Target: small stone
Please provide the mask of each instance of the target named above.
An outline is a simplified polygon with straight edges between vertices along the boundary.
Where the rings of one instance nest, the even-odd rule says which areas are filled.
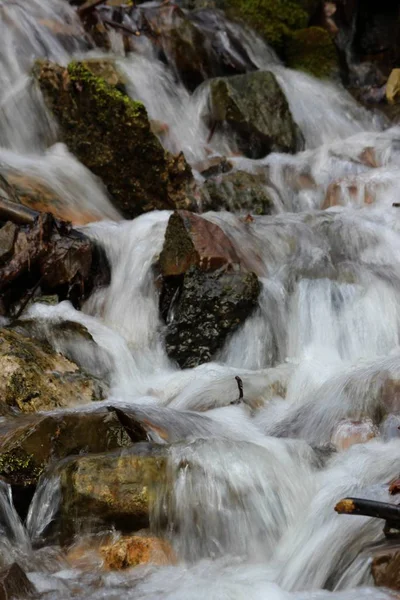
[[[147,535],[143,536],[136,535],[134,536],[125,536],[112,543],[100,547],[100,551],[104,561],[104,568],[111,570],[119,570],[150,563],[158,565],[176,564],[176,558],[175,554],[168,542],[159,538]]]

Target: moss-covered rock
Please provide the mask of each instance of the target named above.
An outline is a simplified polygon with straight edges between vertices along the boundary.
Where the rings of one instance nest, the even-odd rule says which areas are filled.
[[[49,410],[60,407],[67,407],[102,399],[104,395],[103,386],[95,378],[90,377],[80,370],[78,366],[60,354],[55,353],[50,347],[36,340],[31,340],[14,331],[2,328],[0,332],[0,404],[4,409],[8,407],[25,412],[34,412],[40,410]]]
[[[292,68],[301,70],[320,78],[327,78],[333,75],[337,75],[339,71],[338,54],[334,43],[330,35],[326,30],[319,27],[310,27],[292,33],[286,40],[285,50],[286,54],[287,65]]]
[[[257,305],[260,288],[257,277],[254,273],[229,271],[219,271],[208,273],[202,271],[197,267],[191,267],[185,275],[178,300],[173,308],[174,318],[167,326],[165,341],[167,353],[173,359],[183,368],[194,367],[211,360],[214,355],[222,346],[228,335],[233,333],[245,320]]]
[[[94,454],[67,459],[61,467],[59,472],[61,485],[60,530],[63,539],[67,539],[81,529],[94,529],[112,525],[123,531],[133,532],[149,525],[149,508],[156,486],[164,481],[166,464],[166,447],[144,443],[140,443],[126,450],[100,454]]]
[[[59,123],[61,138],[84,165],[103,180],[116,206],[126,218],[131,218],[149,210],[175,207],[175,197],[170,185],[169,157],[151,130],[146,110],[142,103],[132,100],[113,85],[93,73],[93,66],[80,62],[73,62],[66,69],[58,65],[44,61],[35,64],[34,74],[44,96],[47,105]],[[184,193],[179,196],[178,205],[181,200],[184,207],[192,206],[193,200]],[[188,183],[186,178],[179,188],[179,192]],[[192,177],[188,167],[185,175]]]
[[[233,132],[238,148],[242,153],[251,158],[260,158],[271,152],[295,152],[302,148],[303,142],[301,132],[292,117],[287,100],[273,73],[266,71],[260,71],[237,76],[213,79],[210,83],[210,118],[214,123],[227,126]]]
[[[235,171],[207,180],[203,186],[204,193],[203,210],[225,210],[237,213],[250,213],[258,215],[265,214],[270,214],[273,204],[268,192],[264,174],[255,174],[242,171]]]
[[[309,19],[309,14],[306,9],[306,3],[289,0],[230,0],[226,2],[226,11],[229,16],[239,18],[248,24],[266,39],[266,41],[278,50],[282,49],[285,37],[294,30],[306,27]]]

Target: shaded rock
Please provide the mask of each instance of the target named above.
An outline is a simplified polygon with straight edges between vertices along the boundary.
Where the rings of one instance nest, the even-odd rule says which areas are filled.
[[[320,78],[328,78],[339,73],[338,54],[334,43],[330,35],[325,29],[318,27],[310,27],[292,33],[287,39],[285,45],[286,58],[288,67],[301,70]]]
[[[33,584],[32,584],[23,570],[17,563],[13,563],[8,567],[0,571],[0,600],[18,599],[25,600],[36,595],[36,589]]]
[[[372,562],[371,571],[374,579],[375,585],[385,587],[394,590],[400,590],[400,548],[398,547],[383,549],[375,554]]]
[[[392,70],[386,85],[386,96],[388,103],[393,104],[400,103],[400,68]]]
[[[143,564],[153,563],[158,565],[175,564],[177,561],[174,551],[167,541],[147,534],[147,535],[124,536],[117,540],[106,545],[101,545],[100,552],[104,561],[104,568],[112,570],[119,570],[137,566]]]
[[[95,286],[107,284],[109,279],[108,263],[104,260],[102,251],[83,234],[71,228],[70,224],[56,220],[49,214],[39,213],[37,218],[29,214],[32,223],[18,228],[14,242],[13,251],[0,267],[0,314],[7,315],[19,313],[34,296],[43,293],[57,294],[60,299],[69,299],[75,306],[79,306]]]
[[[226,0],[225,5],[228,16],[239,18],[249,25],[265,38],[265,40],[278,50],[282,49],[284,39],[291,31],[306,27],[309,19],[309,13],[305,10],[306,3],[287,0]],[[310,2],[310,6],[315,4]]]
[[[68,459],[59,468],[62,498],[60,509],[59,524],[62,537],[66,540],[79,530],[101,528],[112,525],[125,532],[132,532],[148,526],[149,516],[149,506],[152,500],[155,487],[164,481],[166,463],[165,448],[141,442],[130,449],[108,453],[87,455]]]
[[[142,103],[132,100],[100,77],[94,75],[84,63],[71,63],[67,69],[48,62],[36,63],[34,73],[49,108],[55,116],[60,126],[62,140],[84,165],[103,180],[116,206],[126,218],[131,218],[149,210],[170,208],[182,202],[186,208],[196,202],[186,196],[185,190],[180,194],[182,181],[177,178],[174,168],[170,179],[170,161],[175,168],[175,161],[163,149],[158,140],[151,131],[146,111]],[[191,177],[190,168],[186,165],[178,171],[186,186],[186,179]]]
[[[132,443],[116,416],[103,408],[88,412],[59,412],[49,415],[32,415],[11,419],[0,427],[0,475],[6,479],[12,486],[36,486],[39,477],[51,464],[71,455],[104,452],[130,446]],[[146,440],[146,434],[137,428],[135,442]]]
[[[197,265],[202,271],[212,271],[221,267],[240,263],[237,253],[232,244],[220,227],[195,214],[185,211],[176,211],[171,216],[168,222],[163,248],[159,260],[161,271],[164,277],[174,275],[183,275],[192,265]]]
[[[93,378],[86,375],[73,363],[44,344],[24,337],[16,332],[2,328],[0,332],[0,395],[3,407],[10,407],[26,412],[32,412],[76,405],[86,403],[103,398],[104,391],[101,385]]]
[[[211,360],[213,356],[222,346],[228,335],[233,333],[245,320],[257,305],[257,301],[260,289],[257,277],[254,273],[220,271],[207,273],[194,266],[185,273],[178,297],[172,304],[173,317],[167,325],[165,337],[165,344],[168,355],[173,359],[183,368],[193,367]]]
[[[0,264],[3,264],[12,254],[17,233],[18,229],[16,224],[8,222],[0,228]]]
[[[195,164],[194,167],[203,177],[207,179],[221,174],[230,172],[233,167],[232,163],[227,160],[226,157],[214,156]]]
[[[168,4],[157,10],[157,27],[160,32],[163,50],[171,67],[177,74],[187,88],[192,91],[206,79],[214,74],[212,55],[208,51],[206,38],[200,29],[190,20],[176,6]]]
[[[266,181],[264,175],[260,174],[248,173],[244,171],[235,171],[210,179],[204,183],[203,190],[205,191],[203,203],[203,211],[211,210],[215,211],[222,210],[251,213],[258,215],[265,214],[270,214],[273,204],[268,192]]]
[[[216,78],[210,82],[211,121],[219,125],[226,124],[234,135],[237,145],[242,153],[251,158],[260,158],[271,152],[295,152],[302,147],[302,137],[300,131],[292,118],[286,98],[272,72],[259,71],[252,73],[225,78]]]

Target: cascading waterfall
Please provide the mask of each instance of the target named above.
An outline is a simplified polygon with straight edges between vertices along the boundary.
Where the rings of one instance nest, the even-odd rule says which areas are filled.
[[[157,427],[166,432],[168,443],[168,477],[152,505],[151,522],[155,532],[165,527],[179,559],[179,565],[110,574],[44,567],[38,558],[30,566],[30,578],[48,600],[84,599],[185,600],[323,600],[390,599],[390,593],[372,586],[367,549],[383,540],[381,523],[370,518],[338,516],[332,509],[337,501],[350,494],[389,502],[386,482],[399,475],[400,443],[398,414],[388,414],[379,430],[371,425],[387,386],[400,379],[400,225],[394,203],[399,201],[400,130],[357,105],[343,88],[283,67],[277,57],[254,33],[226,21],[221,13],[194,20],[205,36],[214,35],[228,56],[246,66],[274,72],[305,139],[305,150],[295,155],[273,154],[256,161],[232,155],[233,168],[267,174],[276,214],[245,219],[227,212],[205,213],[204,218],[220,226],[231,240],[240,258],[258,275],[262,289],[257,310],[227,342],[213,362],[182,371],[166,357],[153,268],[162,247],[170,212],[151,212],[132,221],[121,221],[102,184],[56,140],[56,127],[29,75],[34,60],[43,57],[66,65],[72,56],[95,56],[97,51],[89,50],[76,12],[63,0],[32,0],[28,7],[21,2],[0,2],[0,171],[25,173],[46,184],[74,214],[91,215],[81,220],[83,231],[105,249],[111,268],[111,285],[93,293],[79,313],[67,301],[56,306],[34,304],[22,317],[36,322],[37,334],[92,373],[108,381],[112,403],[135,412],[137,419],[154,424],[147,437],[159,444],[167,444]],[[209,98],[207,81],[191,95],[168,66],[160,62],[145,39],[137,39],[137,52],[125,57],[118,54],[123,42],[115,30],[109,38],[129,94],[145,102],[150,118],[165,125],[158,133],[163,146],[174,153],[182,150],[193,166],[210,154],[235,154],[233,143],[223,132],[211,138],[203,120]],[[0,481],[0,526],[3,535],[28,556],[57,512],[60,492],[56,470],[36,488],[25,528],[19,521],[8,487]],[[66,320],[86,326],[97,346],[68,342],[68,349],[53,332],[53,325]],[[350,420],[366,424],[366,442],[343,450],[339,433]],[[244,382],[244,402],[237,405],[236,375]]]

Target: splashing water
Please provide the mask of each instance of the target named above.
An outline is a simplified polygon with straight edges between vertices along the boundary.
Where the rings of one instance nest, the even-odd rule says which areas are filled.
[[[140,568],[118,573],[61,568],[59,561],[49,569],[32,559],[32,544],[43,543],[47,527],[55,520],[61,499],[57,472],[43,478],[32,501],[25,528],[13,507],[10,487],[0,482],[1,529],[6,541],[0,548],[1,559],[13,543],[24,552],[34,586],[50,600],[84,599],[187,600],[330,600],[389,599],[389,592],[371,587],[370,550],[383,542],[382,523],[369,518],[337,515],[332,508],[343,497],[351,494],[389,502],[386,482],[399,475],[400,443],[396,397],[400,379],[400,221],[395,207],[400,191],[400,131],[359,106],[338,86],[283,67],[274,53],[255,34],[226,20],[221,13],[196,13],[192,22],[230,57],[246,69],[270,70],[276,75],[306,141],[306,151],[293,155],[274,154],[257,161],[233,157],[234,168],[265,173],[276,214],[246,221],[231,213],[208,213],[203,217],[223,228],[239,255],[258,274],[262,288],[257,310],[210,363],[182,372],[166,356],[153,267],[162,248],[169,212],[153,212],[129,222],[120,220],[101,183],[61,145],[55,145],[56,129],[29,74],[35,58],[47,58],[65,65],[74,53],[85,57],[86,47],[83,30],[75,11],[63,0],[34,0],[27,6],[19,2],[0,2],[0,169],[7,173],[23,173],[47,185],[74,213],[89,214],[87,221],[107,219],[81,228],[106,251],[113,275],[109,287],[96,291],[79,313],[67,301],[54,307],[35,304],[24,316],[36,322],[38,334],[85,369],[110,383],[110,401],[148,425],[148,438],[167,447],[168,474],[151,507],[152,529],[170,539],[178,558],[177,566]],[[211,153],[232,154],[232,141],[222,133],[210,138],[203,119],[208,103],[207,81],[191,95],[176,78],[176,70],[159,61],[145,36],[137,40],[137,51],[124,58],[120,36],[115,31],[109,36],[130,95],[144,101],[151,119],[165,125],[158,134],[165,147],[175,153],[182,150],[193,165]],[[66,319],[84,325],[93,337],[93,345],[57,338],[55,326]],[[346,445],[340,435],[354,435],[353,423],[366,427],[364,437]],[[236,375],[244,384],[244,402],[237,404]]]

